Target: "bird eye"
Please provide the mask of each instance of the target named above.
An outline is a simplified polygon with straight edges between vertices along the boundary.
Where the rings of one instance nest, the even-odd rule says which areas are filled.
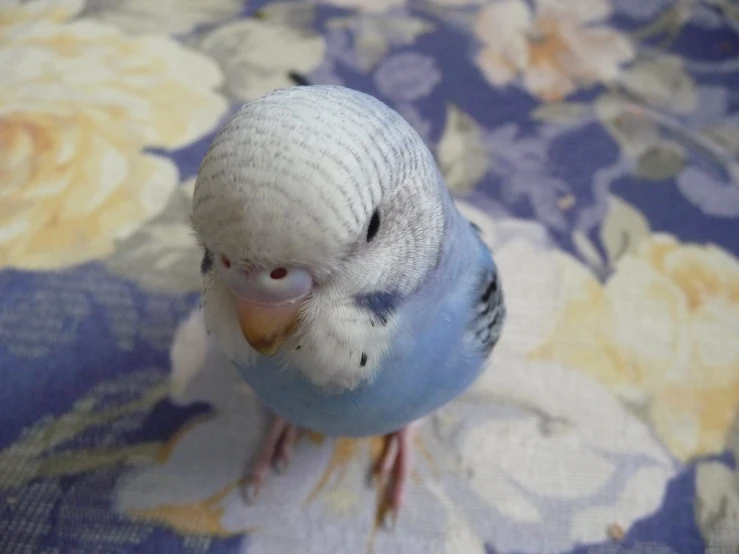
[[[372,216],[368,227],[367,234],[367,242],[371,242],[379,230],[380,222],[380,218],[379,213],[376,209]]]
[[[221,261],[225,268],[228,269],[231,267],[231,262],[229,258],[225,256],[222,255],[221,257]]]

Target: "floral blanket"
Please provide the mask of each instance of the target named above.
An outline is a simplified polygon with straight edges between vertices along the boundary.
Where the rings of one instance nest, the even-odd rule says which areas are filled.
[[[0,10],[0,552],[12,554],[121,553],[289,553],[734,554],[739,550],[739,4],[732,0],[323,0],[307,1],[177,0],[1,0]],[[189,205],[198,164],[219,125],[243,103],[277,87],[334,82],[371,93],[397,109],[428,142],[465,214],[481,227],[500,268],[509,303],[509,323],[483,377],[466,394],[421,424],[408,501],[393,533],[377,527],[377,491],[364,478],[380,440],[335,440],[305,435],[287,472],[270,478],[255,506],[245,504],[239,485],[268,417],[208,340],[197,308],[200,254],[188,228]]]

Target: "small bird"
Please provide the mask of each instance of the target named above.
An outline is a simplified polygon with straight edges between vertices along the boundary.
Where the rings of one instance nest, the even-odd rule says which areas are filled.
[[[204,251],[201,266],[203,284],[201,301],[208,329],[250,387],[275,416],[248,480],[247,497],[253,500],[272,466],[281,471],[289,460],[300,428],[333,437],[385,436],[385,448],[372,471],[387,483],[382,520],[396,519],[409,473],[414,423],[461,394],[479,376],[502,331],[506,314],[502,288],[493,258],[475,227],[458,212],[432,154],[417,133],[397,112],[370,95],[340,86],[316,85],[279,89],[246,104],[226,123],[214,139],[199,168],[192,204],[192,224]]]

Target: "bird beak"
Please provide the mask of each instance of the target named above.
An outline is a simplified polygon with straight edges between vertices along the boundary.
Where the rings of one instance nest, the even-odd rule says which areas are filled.
[[[269,356],[275,355],[283,343],[295,330],[299,322],[299,311],[302,304],[302,298],[276,305],[261,304],[239,297],[235,297],[235,303],[237,315],[241,330],[245,338],[252,348],[261,354]]]

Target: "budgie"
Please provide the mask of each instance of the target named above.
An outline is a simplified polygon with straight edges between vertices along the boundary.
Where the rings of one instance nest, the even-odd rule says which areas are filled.
[[[385,514],[397,518],[409,474],[414,424],[465,391],[480,374],[503,329],[506,313],[503,291],[494,260],[475,227],[458,212],[432,154],[416,131],[395,111],[372,96],[345,87],[315,85],[278,89],[244,105],[217,133],[199,168],[192,203],[192,225],[203,248],[201,302],[208,330],[241,375],[274,417],[248,479],[248,497],[253,500],[272,466],[282,470],[289,460],[300,428],[333,437],[385,436],[386,446],[373,469],[386,483]]]

